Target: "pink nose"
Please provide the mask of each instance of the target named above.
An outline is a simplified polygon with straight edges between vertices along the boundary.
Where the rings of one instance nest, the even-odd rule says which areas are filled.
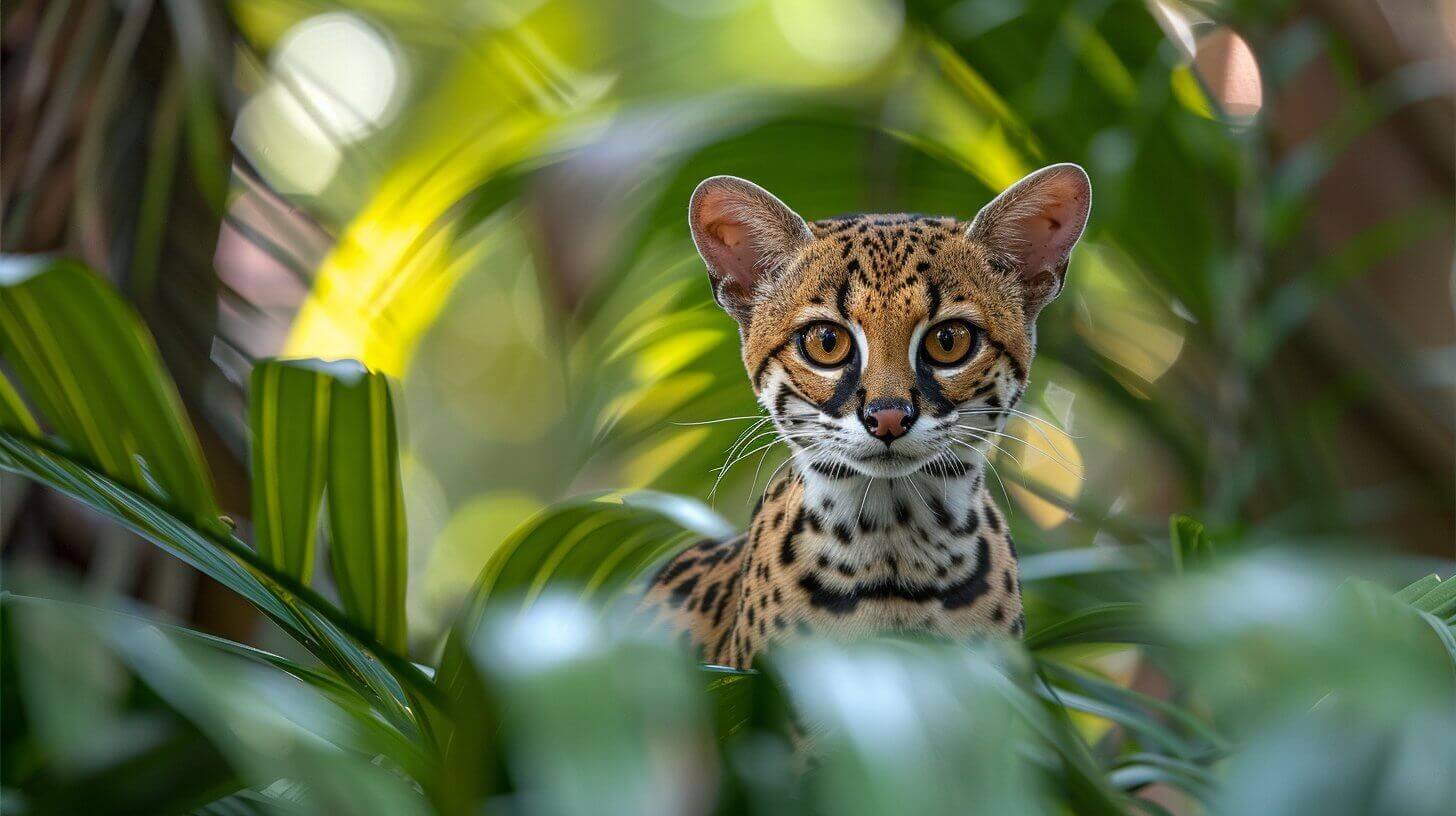
[[[906,434],[914,420],[912,412],[899,404],[894,406],[878,407],[864,411],[863,420],[868,431],[874,436],[888,443]]]

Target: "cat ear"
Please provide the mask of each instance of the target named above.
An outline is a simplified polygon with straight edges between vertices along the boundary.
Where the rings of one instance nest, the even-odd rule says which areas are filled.
[[[813,238],[805,221],[768,191],[748,181],[730,176],[715,176],[700,183],[691,198],[689,212],[692,235],[698,251],[707,265],[716,301],[742,325],[746,326],[752,309],[754,295],[763,282],[775,273]]]
[[[1071,251],[1083,232],[1090,212],[1091,196],[1090,181],[1085,171],[1076,164],[1065,163],[1048,166],[1029,174],[995,198],[978,213],[968,231],[969,237],[984,246],[1022,277],[1029,316],[1033,316],[1059,293],[1063,284]]]

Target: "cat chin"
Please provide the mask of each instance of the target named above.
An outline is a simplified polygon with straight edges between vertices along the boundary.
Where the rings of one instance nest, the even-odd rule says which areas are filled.
[[[869,457],[857,457],[846,460],[845,464],[862,475],[876,479],[891,479],[907,477],[919,471],[929,462],[931,457],[914,457],[902,455],[887,455],[882,453]]]

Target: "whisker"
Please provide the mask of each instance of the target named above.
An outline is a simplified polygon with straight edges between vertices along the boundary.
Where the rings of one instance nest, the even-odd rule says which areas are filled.
[[[1021,437],[1001,432],[987,430],[964,425],[956,425],[957,428],[978,433],[984,433],[1014,440],[1050,459],[1056,460],[1070,468],[1075,468],[1080,470],[1080,466],[1072,462],[1059,452],[1054,449],[1049,451],[1038,446]]]
[[[868,480],[862,500],[856,515],[855,524],[857,528],[869,493],[876,480],[872,477],[868,479]]]
[[[1075,435],[1046,419],[1015,408],[1000,408],[996,409],[984,408],[964,408],[958,409],[958,413],[976,415],[1009,414],[1025,418],[1034,422],[1043,424],[1073,439],[1085,438],[1080,435]]]
[[[906,481],[923,504],[928,513],[934,516],[935,514],[924,497],[919,490],[914,479],[914,473],[904,477]]]
[[[960,444],[970,449],[980,455],[999,483],[1006,501],[1006,508],[1009,513],[1011,506],[1011,501],[1003,480],[998,471],[995,467],[989,456],[984,452],[974,446],[960,440],[955,440],[957,444]]]
[[[1023,467],[1020,459],[995,443],[988,438],[975,435],[967,432],[967,435],[971,436],[977,440],[984,442],[996,450],[1011,458],[1019,467]],[[963,440],[961,444],[966,444]]]

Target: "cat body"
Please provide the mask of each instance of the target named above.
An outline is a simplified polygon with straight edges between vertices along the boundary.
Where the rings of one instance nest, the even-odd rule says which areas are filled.
[[[807,223],[770,193],[745,180],[719,176],[701,183],[690,204],[690,223],[719,302],[739,324],[746,370],[769,423],[792,455],[772,480],[745,534],[726,541],[696,543],[661,568],[643,601],[644,610],[699,649],[708,663],[747,668],[771,644],[808,633],[836,639],[899,631],[963,641],[992,632],[1020,636],[1025,628],[1015,547],[987,486],[987,458],[1025,391],[1034,350],[1036,315],[1061,289],[1070,253],[1085,224],[1092,196],[1086,174],[1074,165],[1055,165],[1033,173],[988,204],[973,221],[909,215],[858,215]]]

